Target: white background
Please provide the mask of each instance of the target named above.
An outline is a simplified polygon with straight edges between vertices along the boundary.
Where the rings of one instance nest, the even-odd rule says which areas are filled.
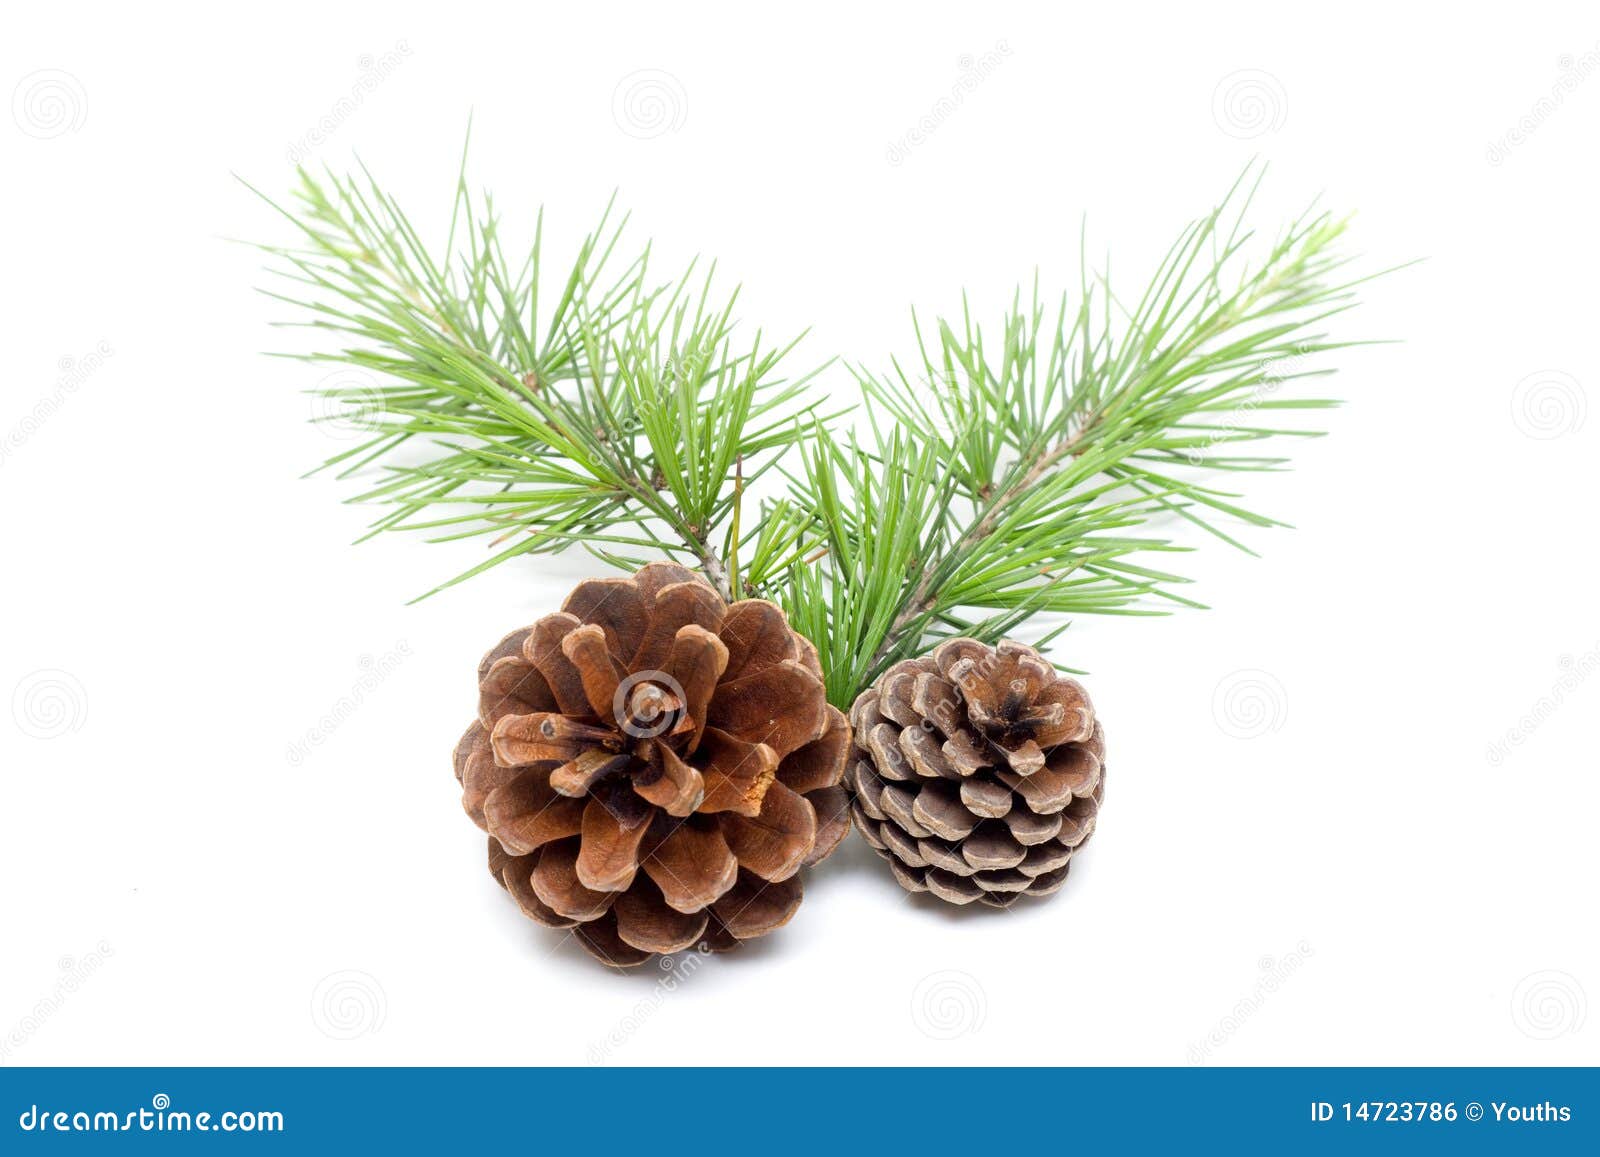
[[[282,4],[260,15],[35,4],[12,10],[0,51],[4,248],[0,490],[0,1062],[53,1063],[1594,1063],[1600,1060],[1600,938],[1594,915],[1600,782],[1600,617],[1595,592],[1597,162],[1600,26],[1593,4],[1525,4],[1494,20],[1381,5],[1130,8],[875,6],[486,6]],[[442,229],[468,112],[475,113],[473,178],[496,189],[515,234],[546,204],[549,249],[568,251],[615,187],[668,263],[702,251],[746,287],[740,316],[773,332],[815,326],[804,352],[884,363],[910,344],[907,306],[951,310],[964,286],[989,318],[1037,265],[1049,286],[1075,277],[1080,217],[1130,286],[1255,154],[1272,162],[1257,221],[1269,232],[1314,195],[1358,215],[1352,237],[1369,268],[1428,259],[1373,286],[1341,335],[1405,341],[1341,355],[1331,438],[1298,448],[1297,472],[1251,484],[1251,498],[1297,527],[1252,537],[1261,560],[1207,542],[1187,562],[1211,611],[1078,623],[1059,654],[1082,669],[1110,734],[1110,794],[1096,842],[1056,899],[1000,915],[909,901],[856,839],[811,878],[797,920],[749,951],[692,968],[665,994],[658,970],[618,977],[522,918],[483,870],[483,838],[461,814],[447,756],[474,707],[474,661],[504,631],[549,610],[593,564],[584,556],[515,565],[412,608],[403,603],[480,555],[401,536],[353,548],[364,517],[337,483],[296,477],[340,444],[305,423],[318,370],[259,356],[277,344],[254,253],[226,239],[289,236],[231,174],[286,192],[292,146],[342,168],[358,151],[426,227]],[[987,52],[1000,61],[948,116],[932,112]],[[350,697],[360,706],[297,763],[286,754]],[[664,107],[614,99],[643,73]]]

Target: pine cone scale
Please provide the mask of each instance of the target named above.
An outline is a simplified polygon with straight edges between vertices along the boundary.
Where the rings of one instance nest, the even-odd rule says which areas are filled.
[[[748,817],[732,811],[721,816],[721,831],[742,867],[770,882],[780,882],[797,872],[815,844],[817,831],[816,813],[810,801],[779,783],[769,784],[758,816]]]
[[[590,716],[592,712],[579,670],[566,655],[563,646],[566,636],[583,624],[575,617],[563,612],[546,617],[536,624],[532,634],[524,643],[524,657],[545,681],[556,702],[556,710],[562,715],[580,718]]]
[[[700,807],[705,797],[706,785],[702,772],[686,763],[668,746],[658,743],[649,750],[650,770],[634,778],[634,790],[642,797],[665,811],[667,815],[681,818],[691,814]]]
[[[487,796],[483,811],[486,829],[497,838],[508,853],[515,855],[530,854],[549,842],[578,834],[584,824],[585,801],[558,795],[543,776],[526,773],[496,789]]]
[[[850,830],[851,818],[848,793],[843,786],[838,784],[810,791],[805,797],[812,803],[817,819],[817,830],[813,849],[802,862],[802,867],[809,867],[822,861],[838,847]]]
[[[592,748],[582,752],[575,758],[559,766],[549,775],[549,785],[556,792],[566,797],[583,798],[602,780],[626,768],[631,762],[633,756],[600,748]]]
[[[638,649],[649,613],[644,593],[628,578],[587,579],[577,585],[562,605],[562,612],[584,623],[593,624],[600,628],[610,652],[624,660],[631,659]]]
[[[960,788],[943,779],[924,782],[912,802],[911,814],[916,823],[928,832],[947,840],[960,840],[969,838],[979,821],[978,815],[967,804]]]
[[[828,722],[825,696],[820,679],[796,661],[786,660],[727,683],[709,710],[709,724],[749,742],[766,744],[781,757],[820,737]]]
[[[508,891],[525,916],[547,927],[562,929],[573,927],[578,920],[560,915],[542,901],[533,888],[532,875],[540,855],[535,854],[523,857],[502,857],[503,861],[499,872],[495,873],[496,877]]]
[[[578,880],[592,891],[619,892],[627,890],[633,883],[639,864],[639,851],[654,811],[635,793],[623,790],[590,796],[583,810],[580,849],[576,865]]]
[[[959,802],[970,814],[981,817],[997,819],[1005,817],[1012,810],[1013,798],[1006,785],[987,780],[968,779],[960,784],[958,791]]]
[[[779,762],[777,753],[766,745],[747,742],[714,727],[708,727],[704,733],[702,751],[706,759],[701,772],[705,786],[705,794],[699,810],[708,814],[731,812],[752,816],[759,815],[768,787],[775,781]]]
[[[653,611],[637,648],[628,665],[634,671],[659,669],[667,663],[676,636],[682,627],[697,626],[711,633],[717,633],[724,616],[724,608],[719,596],[704,582],[692,579],[662,587],[657,595]]]
[[[605,631],[598,625],[586,624],[567,633],[561,640],[561,652],[576,672],[586,706],[596,719],[604,719],[610,715],[622,677],[613,659]]]
[[[623,940],[619,933],[617,918],[614,913],[607,911],[598,918],[578,924],[572,930],[581,945],[595,957],[615,967],[628,968],[637,966],[650,959],[654,955],[651,951],[637,948]]]
[[[742,869],[734,888],[711,907],[712,914],[729,934],[741,940],[764,935],[786,924],[798,908],[803,896],[802,884],[797,876],[775,884]]]
[[[691,946],[704,935],[710,916],[704,910],[691,913],[680,912],[666,903],[658,889],[642,883],[619,896],[614,908],[619,938],[634,948],[653,953],[672,953]]]
[[[739,863],[717,826],[686,822],[675,826],[658,842],[642,862],[643,869],[661,891],[667,904],[681,912],[692,914],[712,905],[732,888],[737,878]]]
[[[683,692],[682,710],[693,725],[686,747],[688,753],[693,754],[699,746],[708,718],[707,712],[728,662],[728,648],[718,637],[702,627],[691,625],[680,629],[675,637],[665,672],[676,682]]]
[[[502,657],[493,664],[480,679],[479,719],[485,726],[492,727],[501,718],[508,715],[522,715],[556,709],[556,700],[542,674],[519,653]]]
[[[576,872],[579,844],[577,837],[546,844],[538,854],[538,859],[530,876],[530,885],[540,901],[562,917],[579,922],[592,921],[607,913],[616,899],[616,892],[590,890],[581,883]]]
[[[724,621],[721,636],[730,651],[725,677],[731,680],[739,679],[747,669],[756,670],[799,658],[799,649],[783,611],[774,604],[763,600],[748,600],[733,604]]]
[[[797,749],[781,764],[780,780],[792,790],[803,793],[829,788],[840,782],[840,770],[848,756],[851,735],[847,717],[835,707],[825,704],[823,732],[819,737]]]
[[[456,754],[456,775],[463,788],[463,808],[479,827],[485,826],[484,807],[488,797],[497,788],[512,781],[520,775],[522,767],[503,767],[495,761],[488,733],[480,723],[475,722],[458,746]]]

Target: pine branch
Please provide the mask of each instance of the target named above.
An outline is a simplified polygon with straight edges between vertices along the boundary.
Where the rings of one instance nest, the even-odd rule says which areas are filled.
[[[963,301],[959,318],[914,323],[919,361],[881,375],[852,366],[867,403],[868,429],[841,436],[810,390],[816,371],[785,377],[795,344],[739,339],[732,317],[737,295],[716,293],[711,272],[655,281],[648,247],[620,258],[622,228],[609,206],[563,273],[553,275],[543,254],[541,214],[529,250],[513,261],[490,197],[469,195],[463,157],[448,236],[436,253],[371,177],[302,176],[294,208],[279,211],[300,230],[299,246],[268,246],[280,285],[266,291],[303,315],[296,324],[325,340],[315,352],[287,355],[348,371],[317,391],[368,438],[322,464],[342,476],[378,472],[354,501],[384,508],[367,535],[409,529],[442,541],[490,536],[495,552],[445,587],[518,556],[580,547],[624,569],[666,554],[698,567],[726,598],[774,597],[820,652],[832,701],[845,707],[890,665],[958,633],[993,643],[1036,614],[1156,614],[1197,603],[1180,592],[1187,579],[1151,562],[1189,548],[1154,531],[1186,524],[1248,551],[1229,525],[1282,525],[1244,506],[1225,480],[1286,466],[1284,455],[1250,453],[1254,443],[1321,433],[1284,424],[1284,414],[1337,404],[1298,392],[1303,381],[1328,373],[1319,355],[1361,343],[1330,340],[1324,326],[1353,304],[1361,279],[1341,281],[1343,220],[1309,211],[1269,241],[1245,227],[1256,181],[1247,172],[1214,211],[1183,229],[1136,300],[1119,298],[1108,275],[1081,267],[1077,291],[1046,308],[1036,285],[986,334]],[[773,471],[789,488],[747,518],[750,490]]]
[[[1293,384],[1325,373],[1315,355],[1361,343],[1332,341],[1322,324],[1353,304],[1356,282],[1336,278],[1348,261],[1337,250],[1346,223],[1325,213],[1307,212],[1264,247],[1244,224],[1255,186],[1242,177],[1216,210],[1182,230],[1136,303],[1124,304],[1106,276],[1082,271],[1075,305],[1014,301],[991,344],[968,310],[927,330],[914,318],[921,366],[914,375],[894,361],[887,376],[856,368],[877,440],[875,451],[834,448],[848,490],[816,465],[792,483],[792,508],[817,511],[812,531],[827,541],[827,556],[772,579],[769,592],[828,641],[824,657],[838,666],[829,688],[835,702],[845,706],[890,665],[957,633],[994,641],[1037,612],[1149,614],[1196,603],[1178,593],[1186,579],[1140,559],[1187,548],[1139,530],[1175,518],[1248,550],[1216,523],[1224,518],[1266,528],[1280,523],[1245,508],[1215,481],[1226,473],[1280,469],[1285,458],[1237,454],[1240,443],[1319,434],[1278,424],[1279,413],[1332,407],[1334,401],[1297,395]],[[884,509],[858,458],[871,457],[880,476],[910,478],[938,499],[896,513],[916,526],[915,549]]]
[[[693,267],[671,283],[652,282],[648,247],[627,261],[617,258],[624,226],[608,208],[541,309],[541,286],[551,277],[543,251],[541,212],[526,256],[510,259],[491,197],[473,198],[465,181],[465,153],[444,248],[433,253],[397,204],[364,169],[360,178],[301,173],[295,203],[281,212],[301,233],[299,246],[266,246],[279,287],[264,290],[305,318],[290,323],[333,341],[310,353],[282,355],[350,370],[318,390],[333,412],[325,418],[368,432],[367,439],[322,463],[345,477],[377,468],[381,477],[352,500],[385,507],[364,538],[387,531],[421,531],[439,542],[488,535],[498,551],[435,592],[517,556],[582,546],[619,567],[675,554],[703,570],[728,598],[740,589],[728,522],[737,522],[744,469],[760,470],[805,435],[807,373],[789,381],[779,375],[796,342],[770,348],[758,332],[747,345],[738,343],[732,313],[737,294],[718,295],[711,271],[697,281]]]

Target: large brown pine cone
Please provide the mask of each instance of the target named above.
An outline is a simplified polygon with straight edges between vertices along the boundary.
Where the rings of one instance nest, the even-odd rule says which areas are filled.
[[[560,611],[505,637],[479,664],[479,715],[456,748],[455,765],[466,811],[489,835],[490,870],[530,918],[555,928],[571,928],[590,953],[613,965],[628,966],[699,943],[722,950],[787,923],[802,899],[798,870],[831,854],[849,828],[848,798],[839,784],[850,744],[845,716],[827,703],[815,647],[791,629],[779,607],[756,599],[727,604],[705,581],[675,564],[654,563],[631,577],[583,581]]]
[[[846,776],[859,829],[908,891],[927,891],[950,903],[1007,906],[1023,895],[1049,895],[1063,886],[1073,854],[1085,844],[1093,831],[1104,788],[1104,736],[1085,690],[1028,647],[1005,640],[995,648],[961,637],[941,644],[930,656],[899,662],[857,700],[852,709],[856,757]]]

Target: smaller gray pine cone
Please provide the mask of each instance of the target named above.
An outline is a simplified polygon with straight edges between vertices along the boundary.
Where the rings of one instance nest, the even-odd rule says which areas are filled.
[[[927,891],[950,903],[1007,907],[1022,895],[1045,896],[1063,887],[1072,857],[1092,835],[1104,790],[1104,735],[1085,690],[1026,645],[1004,640],[994,648],[967,637],[944,641],[931,655],[897,663],[852,706],[853,758],[845,776],[858,828],[909,892]]]

